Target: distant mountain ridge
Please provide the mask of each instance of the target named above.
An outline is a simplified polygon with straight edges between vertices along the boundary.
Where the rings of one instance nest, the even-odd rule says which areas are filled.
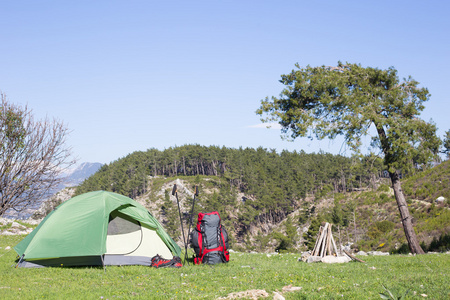
[[[66,173],[66,177],[65,178],[61,184],[62,188],[67,187],[72,187],[77,186],[82,183],[85,179],[89,178],[90,176],[94,174],[101,168],[103,164],[97,162],[93,163],[87,162],[82,162],[76,169],[70,170],[70,171]]]

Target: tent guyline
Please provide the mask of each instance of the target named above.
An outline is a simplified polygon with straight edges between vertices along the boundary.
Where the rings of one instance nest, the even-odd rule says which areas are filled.
[[[332,224],[328,223],[324,223],[326,224],[320,227],[318,235],[318,238],[312,251],[311,255],[314,256],[325,257],[323,256],[331,255],[338,256],[338,253],[335,241],[334,240],[332,233]]]

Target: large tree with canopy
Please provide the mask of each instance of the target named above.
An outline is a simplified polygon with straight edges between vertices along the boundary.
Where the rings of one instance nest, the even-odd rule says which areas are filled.
[[[413,227],[411,216],[401,187],[400,174],[418,166],[423,166],[436,159],[441,142],[436,133],[436,126],[431,122],[426,122],[418,117],[424,108],[424,102],[429,101],[430,95],[427,89],[419,86],[418,82],[411,78],[400,80],[396,69],[392,67],[385,70],[353,64],[339,62],[337,66],[306,67],[302,68],[296,63],[296,69],[290,73],[282,76],[280,82],[285,86],[279,97],[265,97],[256,113],[262,116],[262,122],[278,122],[282,127],[282,135],[292,139],[299,137],[334,138],[340,135],[344,136],[346,144],[356,153],[360,154],[364,146],[362,138],[372,135],[371,146],[379,150],[390,177],[408,244],[412,253],[423,253]]]

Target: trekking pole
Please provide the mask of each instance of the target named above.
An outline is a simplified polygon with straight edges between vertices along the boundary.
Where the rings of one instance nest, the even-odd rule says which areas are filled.
[[[189,241],[191,225],[192,221],[193,213],[195,204],[196,196],[198,196],[198,186],[195,186],[195,191],[192,206],[190,217],[188,231],[188,239]],[[187,245],[185,245],[185,261],[187,261]],[[188,263],[189,265],[189,260]]]
[[[172,192],[172,195],[175,195],[177,200],[178,207],[180,220],[181,228],[183,237],[183,241],[186,248],[186,243],[184,231],[183,226],[182,218],[181,213],[180,206],[178,198],[177,188],[176,184],[174,184]]]

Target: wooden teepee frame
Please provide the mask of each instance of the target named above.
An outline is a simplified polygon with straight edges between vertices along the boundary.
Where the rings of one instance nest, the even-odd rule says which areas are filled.
[[[327,255],[331,255],[338,256],[338,253],[335,241],[334,240],[332,233],[332,224],[326,222],[324,226],[320,226],[318,237],[315,244],[314,248],[311,254],[313,256],[318,256],[323,257]]]

